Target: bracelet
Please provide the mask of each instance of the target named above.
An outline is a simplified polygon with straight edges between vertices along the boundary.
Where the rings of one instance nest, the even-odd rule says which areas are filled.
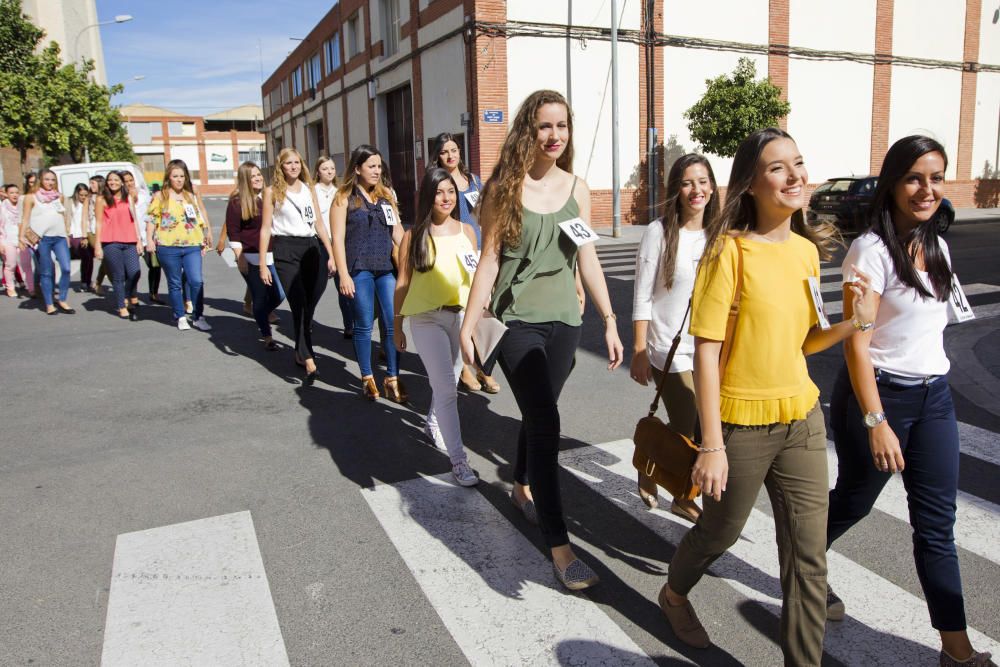
[[[866,332],[874,328],[875,324],[874,322],[862,323],[856,317],[852,319],[852,323],[855,329],[861,332]]]
[[[711,453],[718,452],[726,450],[726,446],[723,446],[712,448],[697,447],[697,451],[700,453]]]
[[[617,318],[616,313],[612,312],[604,316],[603,320],[605,323],[610,319],[617,321]]]

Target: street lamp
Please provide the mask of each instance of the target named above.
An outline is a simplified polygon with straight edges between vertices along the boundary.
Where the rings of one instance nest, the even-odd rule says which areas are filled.
[[[77,34],[74,41],[74,56],[73,61],[75,62],[79,57],[79,39],[88,29],[108,25],[132,21],[134,17],[131,15],[124,14],[122,15],[116,15],[113,20],[109,21],[95,23],[84,27]]]

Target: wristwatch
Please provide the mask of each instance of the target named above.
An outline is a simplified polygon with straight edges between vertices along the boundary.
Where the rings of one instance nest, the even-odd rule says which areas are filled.
[[[865,426],[870,429],[875,427],[886,420],[885,412],[867,412],[864,416],[863,421]]]
[[[853,318],[852,323],[855,329],[861,332],[866,332],[874,328],[875,324],[874,322],[862,323],[857,318]]]

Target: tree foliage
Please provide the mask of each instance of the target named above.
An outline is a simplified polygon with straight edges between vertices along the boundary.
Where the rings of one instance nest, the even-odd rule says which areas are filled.
[[[701,145],[702,151],[726,157],[734,156],[739,143],[753,131],[773,126],[790,112],[790,105],[781,98],[781,89],[766,79],[757,80],[756,66],[750,58],[740,58],[733,73],[706,80],[707,89],[701,99],[684,113],[691,137]]]
[[[88,77],[95,67],[91,60],[79,65],[62,63],[59,44],[52,42],[38,54],[36,49],[44,34],[22,14],[20,0],[0,0],[0,145],[8,145],[18,149],[24,162],[28,148],[36,147],[51,159],[67,153],[76,161],[82,161],[88,149],[93,160],[135,160],[134,154],[117,109],[111,105],[111,96],[121,91],[121,86],[107,87],[94,82]]]

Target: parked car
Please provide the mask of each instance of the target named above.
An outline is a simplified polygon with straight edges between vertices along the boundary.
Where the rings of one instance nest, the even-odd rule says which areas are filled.
[[[833,177],[815,189],[811,197],[807,217],[811,221],[819,220],[834,223],[844,235],[856,235],[868,227],[867,219],[877,183],[877,176],[870,176]],[[955,210],[950,200],[944,198],[938,214],[938,233],[944,234],[955,220]]]
[[[112,171],[130,171],[135,178],[137,186],[141,188],[146,183],[142,169],[137,164],[126,162],[93,162],[89,163],[71,164],[52,167],[52,171],[57,175],[59,191],[67,195],[71,194],[78,183],[89,184],[90,178],[96,175],[105,176]]]

